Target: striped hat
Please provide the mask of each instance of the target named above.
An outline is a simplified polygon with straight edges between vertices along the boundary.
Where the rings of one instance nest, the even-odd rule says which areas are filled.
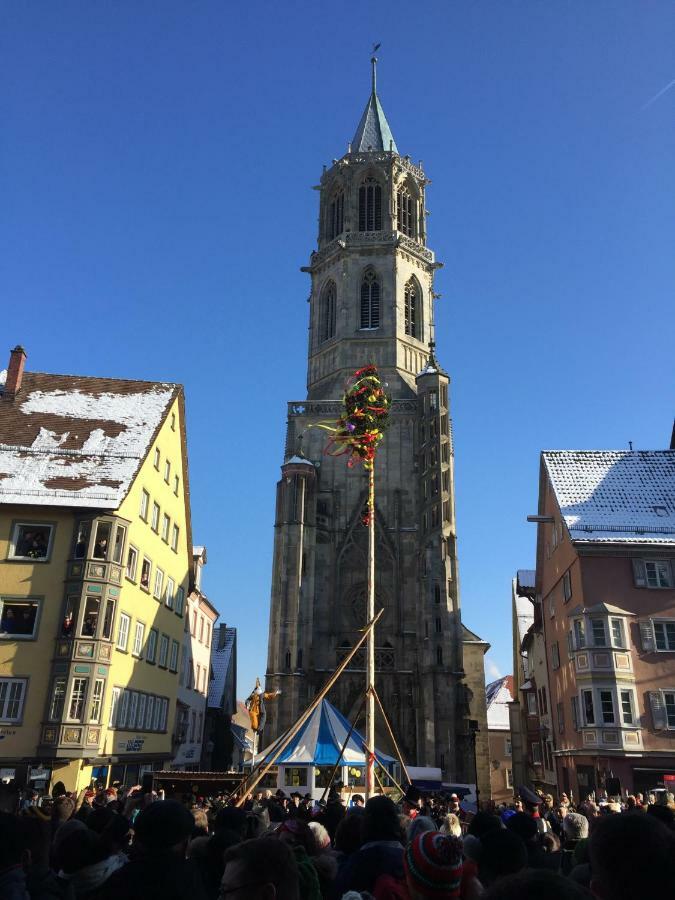
[[[432,898],[446,898],[459,897],[462,872],[462,843],[458,838],[434,831],[420,834],[407,846],[404,857],[404,866],[409,886],[415,890],[419,896]]]

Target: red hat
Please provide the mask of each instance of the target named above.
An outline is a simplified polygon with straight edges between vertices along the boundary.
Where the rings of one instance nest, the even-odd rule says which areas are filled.
[[[459,898],[462,872],[462,843],[458,838],[437,832],[424,832],[416,837],[407,847],[404,857],[404,866],[408,883],[419,896],[431,898]]]

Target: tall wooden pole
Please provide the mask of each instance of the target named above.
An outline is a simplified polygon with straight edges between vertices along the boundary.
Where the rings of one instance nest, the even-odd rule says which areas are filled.
[[[366,801],[375,794],[374,785],[375,725],[375,641],[374,626],[368,632],[366,651],[367,659],[366,714]],[[366,620],[372,623],[375,613],[375,497],[374,460],[372,466],[368,471],[369,476],[368,507],[369,516],[368,525],[368,578]]]

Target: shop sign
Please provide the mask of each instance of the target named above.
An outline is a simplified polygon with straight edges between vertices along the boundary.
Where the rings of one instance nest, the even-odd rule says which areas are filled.
[[[129,752],[140,752],[144,745],[145,739],[141,737],[136,737],[128,740],[118,742],[117,747],[118,751]]]

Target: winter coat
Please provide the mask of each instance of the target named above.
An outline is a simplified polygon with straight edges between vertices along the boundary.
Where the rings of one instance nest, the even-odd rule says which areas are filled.
[[[365,844],[356,852],[351,855],[339,872],[336,882],[336,895],[340,896],[348,890],[373,892],[375,883],[380,875],[387,874],[399,879],[404,876],[403,861],[404,848],[399,841],[374,841]]]

